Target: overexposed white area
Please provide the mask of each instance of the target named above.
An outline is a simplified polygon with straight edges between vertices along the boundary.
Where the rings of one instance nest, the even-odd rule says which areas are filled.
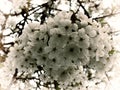
[[[103,7],[106,8],[111,8],[115,7],[115,8],[119,8],[120,4],[120,0],[103,0]],[[116,10],[120,11],[118,9]]]
[[[112,71],[107,73],[109,74],[107,75],[110,75],[110,77],[108,85],[105,90],[119,90],[120,88],[120,84],[119,86],[120,82],[120,64],[119,59],[120,55],[118,53],[117,58],[118,58],[114,66],[113,67]],[[118,31],[119,32],[115,32],[114,35],[115,35],[114,38],[115,42],[114,40],[117,49],[118,49],[119,52],[120,50],[120,33],[119,35],[120,27],[120,14],[119,14],[117,15],[116,15],[112,17],[106,19],[106,20],[109,24],[111,26],[113,33],[114,31]],[[119,12],[120,10],[119,11],[120,4],[120,0],[103,0],[103,8],[117,8],[116,13],[118,9]],[[9,13],[12,7],[12,3],[10,2],[13,0],[0,0],[0,10],[5,13]],[[58,8],[61,8],[67,11],[69,10],[69,7],[66,5],[64,0],[62,0],[61,5],[58,6]],[[48,0],[32,0],[32,1],[36,6],[39,2],[39,4],[43,2],[43,1],[45,2]]]
[[[118,50],[119,52],[120,50],[120,0],[103,0],[103,8],[106,8],[104,9],[108,8],[112,9],[112,7],[116,14],[117,12],[117,14],[112,16],[108,18],[106,18],[106,20],[109,24],[111,26],[112,30],[114,33],[112,34],[116,35],[114,37],[116,47]]]
[[[31,0],[31,3],[35,5],[42,5],[40,4],[45,3],[49,0]]]
[[[119,53],[120,49],[120,12],[119,14],[120,9],[120,0],[103,0],[103,8],[108,8],[112,9],[112,8],[116,9],[115,12],[117,13],[119,13],[111,17],[106,19],[106,20],[109,24],[111,26],[112,30],[114,33],[113,32],[114,36],[114,40],[116,47],[116,48],[118,51]],[[113,67],[112,73],[111,71],[110,73],[112,76],[110,79],[109,89],[107,90],[119,90],[120,88],[120,55],[118,52],[117,60],[114,66]]]
[[[104,9],[108,9],[106,8],[111,9],[113,9],[113,12],[117,13],[117,14],[111,17],[106,19],[106,20],[114,30],[120,30],[120,0],[103,0],[103,4],[102,5]]]
[[[0,11],[1,11],[7,14],[8,12],[9,14],[12,7],[12,3],[8,0],[0,0]]]

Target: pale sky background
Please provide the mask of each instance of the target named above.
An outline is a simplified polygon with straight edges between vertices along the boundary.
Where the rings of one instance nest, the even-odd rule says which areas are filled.
[[[107,19],[108,22],[113,29],[113,31],[119,31],[120,31],[120,14],[116,15],[112,17]],[[119,9],[120,5],[120,0],[103,0],[103,8],[107,8],[116,7],[117,5],[118,9],[118,13],[120,11],[120,7]],[[0,10],[4,12],[5,13],[9,13],[12,7],[12,3],[8,1],[11,1],[9,0],[0,0]],[[119,44],[120,40],[120,34],[114,37],[116,38],[114,39],[118,40],[117,43],[117,47],[120,52],[120,42]],[[120,82],[117,82],[118,78],[119,77],[115,78],[113,81],[112,79],[114,87],[118,87],[117,86],[119,87],[120,85],[119,84]],[[42,0],[34,0],[36,4],[37,3],[42,3],[40,1]],[[63,7],[63,8],[67,9],[66,5],[65,5],[61,7]],[[112,89],[110,90],[113,90],[113,87]],[[114,90],[118,90],[116,89],[114,89]],[[43,0],[46,1],[48,0]],[[120,33],[120,32],[117,32],[119,33]]]
[[[13,1],[11,0],[0,0],[0,10],[4,12],[5,13],[9,13],[12,7],[12,3],[9,1]],[[120,22],[119,24],[120,20],[120,15],[116,15],[116,16],[111,18],[107,20],[111,26],[117,30],[120,30]],[[120,0],[103,0],[103,7],[105,8],[109,8],[118,6],[118,9],[120,6]],[[43,2],[40,2],[44,0],[33,0],[35,5],[37,3],[41,3]],[[61,6],[58,6],[63,9],[67,9],[69,8],[65,5]],[[43,1],[47,1],[49,0],[45,0]],[[120,11],[120,10],[117,10],[119,11]],[[63,1],[64,1],[65,0],[63,0]]]

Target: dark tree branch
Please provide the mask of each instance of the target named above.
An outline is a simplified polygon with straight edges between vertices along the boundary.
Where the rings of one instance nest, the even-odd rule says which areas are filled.
[[[88,12],[82,4],[83,3],[79,0],[76,1],[78,2],[80,7],[84,10],[84,14],[89,18],[90,18],[90,16]]]

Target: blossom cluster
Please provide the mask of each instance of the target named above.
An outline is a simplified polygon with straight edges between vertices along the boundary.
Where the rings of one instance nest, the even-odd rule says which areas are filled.
[[[4,63],[7,68],[8,72],[13,75],[15,71],[16,67],[17,68],[19,72],[27,72],[32,73],[36,70],[37,70],[39,66],[43,68],[44,72],[43,71],[43,75],[41,75],[41,79],[43,83],[57,81],[59,84],[59,88],[63,88],[66,90],[80,90],[83,85],[83,89],[86,82],[86,81],[91,80],[97,73],[98,72],[104,70],[106,67],[106,65],[110,60],[111,53],[113,49],[111,36],[109,34],[109,30],[105,30],[110,28],[101,27],[97,22],[96,22],[91,19],[87,18],[88,17],[81,13],[76,14],[76,19],[74,23],[71,18],[74,13],[72,12],[67,12],[61,11],[63,12],[59,12],[53,17],[49,17],[44,24],[40,25],[39,22],[29,22],[25,27],[21,36],[16,39],[16,43],[13,48],[12,46],[11,48],[5,63]]]

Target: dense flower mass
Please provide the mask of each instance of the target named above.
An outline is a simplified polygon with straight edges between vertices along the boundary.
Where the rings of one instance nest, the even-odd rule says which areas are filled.
[[[40,76],[43,83],[50,81],[51,82],[57,81],[59,85],[59,88],[63,88],[66,90],[87,90],[84,88],[89,88],[89,83],[86,81],[90,81],[93,80],[96,75],[99,77],[98,73],[102,71],[103,70],[107,70],[106,66],[109,61],[110,63],[111,59],[111,53],[113,49],[111,36],[109,34],[109,29],[107,32],[105,26],[104,28],[102,27],[96,22],[91,19],[87,18],[88,17],[81,13],[75,14],[76,20],[72,22],[72,15],[75,13],[71,12],[65,12],[63,11],[56,14],[55,17],[49,17],[44,24],[40,25],[39,22],[31,22],[27,25],[25,27],[22,34],[19,38],[16,39],[16,43],[13,48],[12,46],[10,49],[10,53],[9,53],[6,61],[5,64],[8,68],[7,71],[8,72],[13,75],[16,68],[20,72],[27,72],[32,73],[40,67],[42,67],[44,72],[43,71],[43,75]],[[100,81],[96,80],[96,83]]]

